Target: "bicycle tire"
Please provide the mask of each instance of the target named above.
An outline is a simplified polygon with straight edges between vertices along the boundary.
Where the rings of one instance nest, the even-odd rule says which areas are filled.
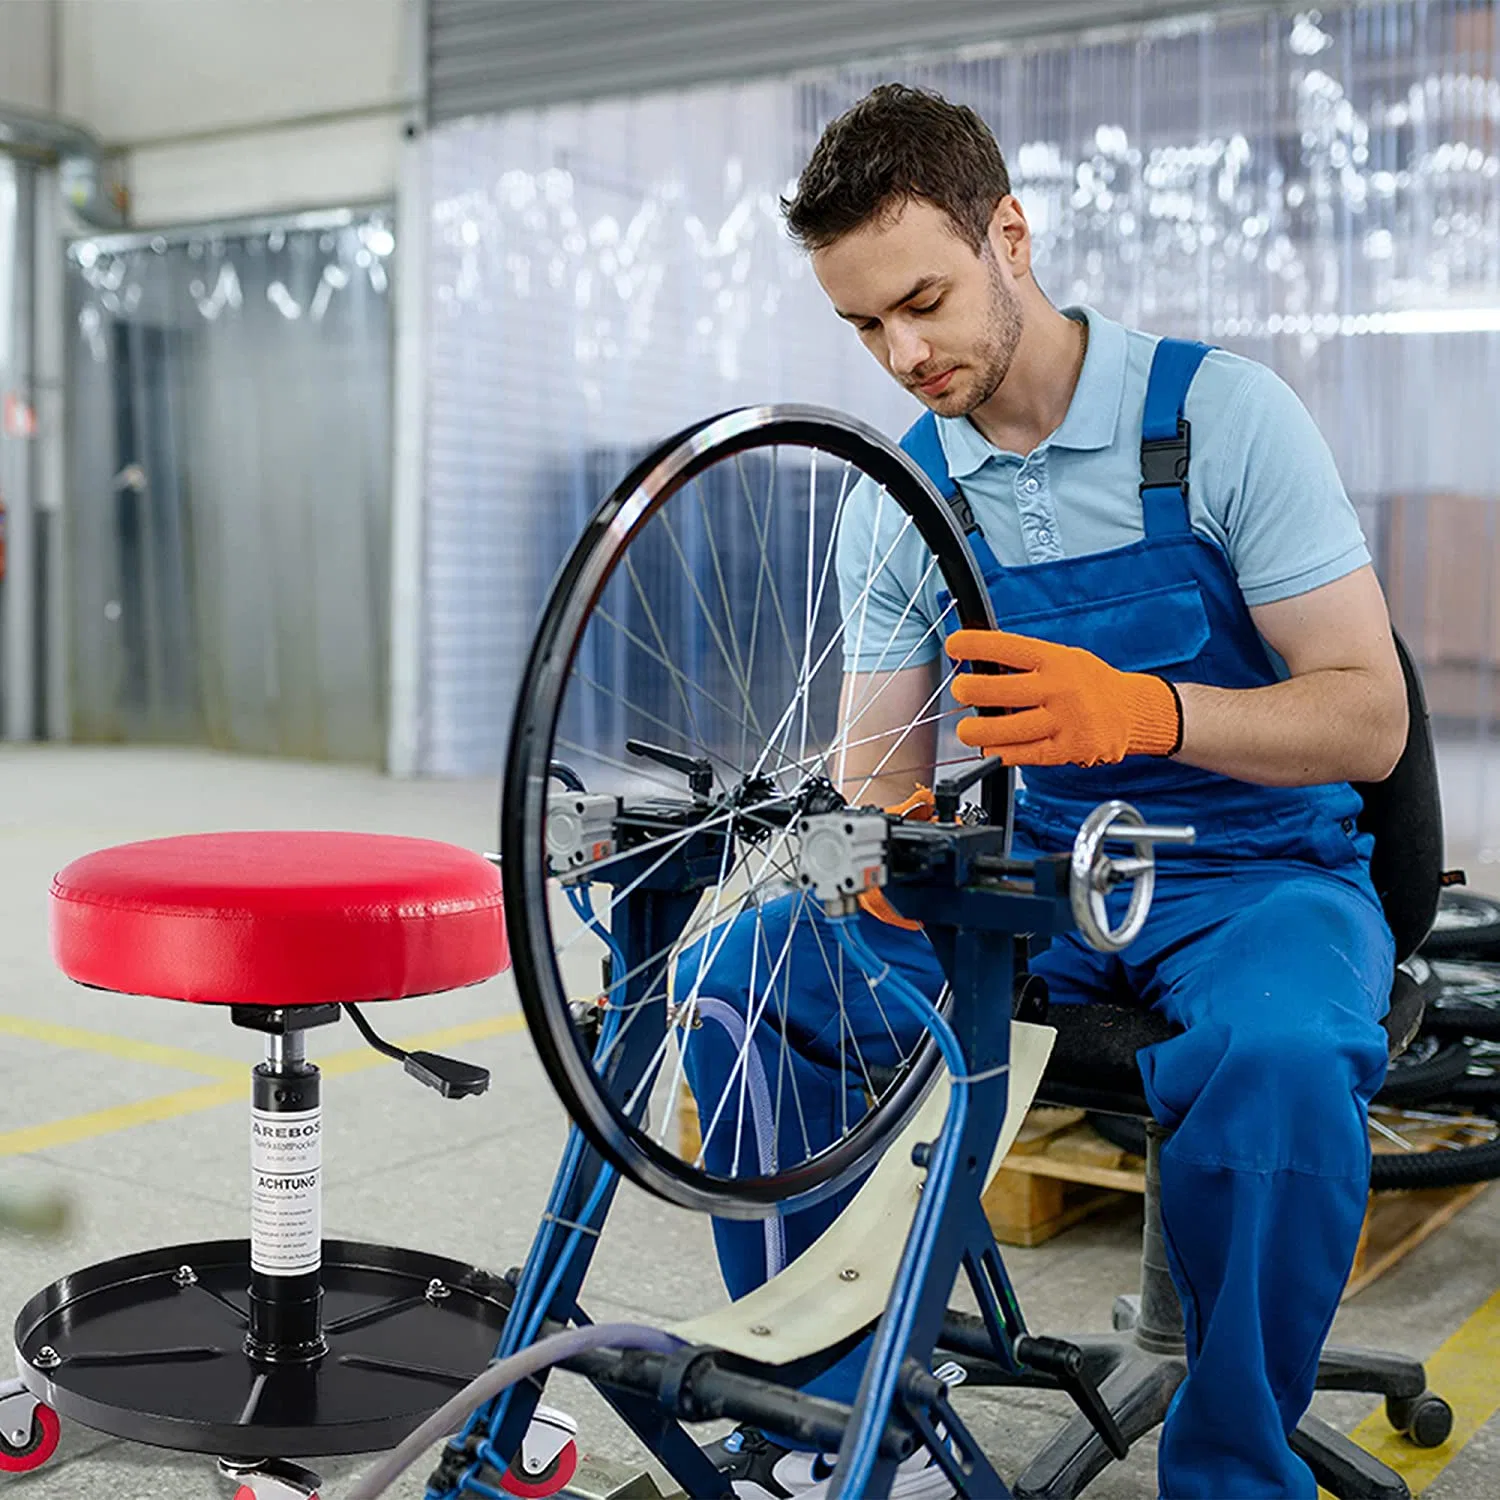
[[[1467,1108],[1480,1108],[1500,1106],[1500,1075],[1492,1073],[1477,1074],[1469,1073],[1446,1088],[1435,1102],[1441,1105],[1451,1104]]]
[[[1400,1106],[1420,1104],[1445,1097],[1446,1091],[1463,1079],[1470,1065],[1471,1053],[1465,1042],[1425,1033],[1419,1035],[1407,1050],[1391,1061],[1384,1083],[1375,1097],[1375,1103]]]
[[[1411,1153],[1375,1153],[1372,1159],[1371,1187],[1372,1191],[1397,1191],[1470,1185],[1493,1180],[1500,1176],[1500,1138],[1480,1145],[1454,1149]]]

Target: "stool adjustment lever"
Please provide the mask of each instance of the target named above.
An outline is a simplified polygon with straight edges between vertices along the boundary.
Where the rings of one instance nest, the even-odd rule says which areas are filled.
[[[402,1063],[407,1073],[426,1086],[434,1089],[446,1098],[458,1098],[482,1094],[487,1091],[490,1081],[489,1069],[427,1051],[407,1051],[381,1038],[353,1003],[345,1003],[344,1008],[365,1040],[378,1052]]]

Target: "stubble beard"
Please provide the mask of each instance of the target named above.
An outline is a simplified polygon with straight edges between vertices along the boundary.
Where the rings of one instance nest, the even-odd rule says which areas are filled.
[[[998,266],[987,256],[989,275],[990,299],[983,337],[976,345],[969,363],[973,373],[964,391],[946,392],[930,405],[942,415],[950,417],[965,417],[990,400],[999,389],[1010,369],[1022,334],[1024,315],[1018,295],[1002,278]]]

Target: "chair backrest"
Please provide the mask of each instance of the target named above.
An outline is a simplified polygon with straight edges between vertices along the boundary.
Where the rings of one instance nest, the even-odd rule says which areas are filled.
[[[1371,876],[1395,940],[1397,962],[1411,956],[1430,930],[1435,917],[1443,875],[1443,820],[1432,730],[1418,671],[1403,641],[1397,635],[1396,646],[1405,679],[1409,713],[1409,731],[1404,751],[1392,772],[1383,782],[1355,784],[1365,804],[1358,820],[1360,829],[1375,836]]]

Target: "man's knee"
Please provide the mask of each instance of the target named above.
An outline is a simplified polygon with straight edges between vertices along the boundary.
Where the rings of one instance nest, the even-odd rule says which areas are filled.
[[[1349,1099],[1374,1061],[1384,1061],[1383,1033],[1376,1023],[1329,1032],[1291,1014],[1247,1027],[1230,1029],[1223,1064],[1229,1089],[1243,1093],[1254,1107],[1267,1108],[1279,1114],[1298,1114]]]
[[[1154,1097],[1164,1102],[1167,1123],[1178,1127],[1177,1154],[1208,1164],[1257,1171],[1293,1170],[1342,1177],[1364,1170],[1367,1152],[1362,1101],[1385,1062],[1384,1034],[1373,1021],[1357,1029],[1368,1034],[1334,1036],[1290,1012],[1256,1018],[1243,1025],[1208,1022],[1150,1050],[1155,1055],[1143,1062]]]
[[[764,916],[751,909],[716,927],[684,949],[677,960],[673,975],[673,999],[679,1006],[694,995],[711,996],[729,1003],[743,1014],[746,1010],[758,943],[762,950],[759,971],[764,976],[774,966],[765,958],[766,938]]]

